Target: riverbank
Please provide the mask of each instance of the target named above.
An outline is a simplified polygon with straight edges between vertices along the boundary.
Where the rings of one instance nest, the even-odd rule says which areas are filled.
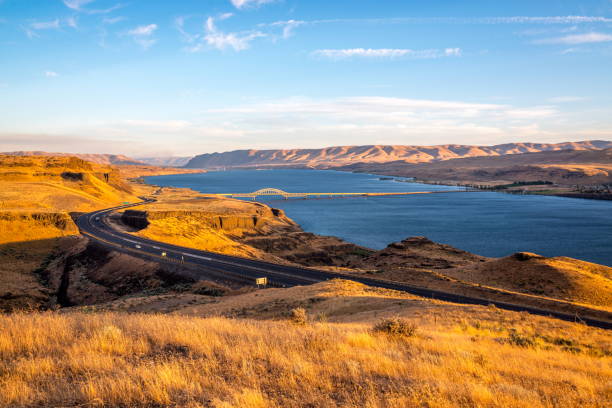
[[[115,218],[117,225],[123,224],[138,236],[193,248],[275,262],[334,270],[349,274],[365,274],[373,277],[409,283],[424,287],[470,296],[534,306],[606,319],[612,308],[612,298],[607,297],[612,291],[609,280],[612,268],[563,257],[546,258],[536,255],[512,255],[502,258],[487,258],[419,237],[392,243],[382,250],[375,250],[347,242],[335,237],[316,235],[305,231],[282,211],[262,203],[207,196],[188,189],[164,187],[156,197],[157,202],[132,209]],[[505,280],[493,279],[484,271],[502,263],[512,278]]]
[[[569,150],[549,152],[517,154],[489,157],[477,157],[463,158],[424,163],[409,163],[402,161],[379,163],[358,163],[332,168],[339,170],[379,174],[384,176],[411,177],[425,183],[459,185],[496,191],[515,192],[529,194],[554,195],[570,197],[600,199],[609,199],[612,186],[612,149],[604,150]]]
[[[523,194],[553,196],[571,198],[575,198],[599,200],[612,200],[611,186],[577,186],[557,185],[548,181],[517,181],[508,183],[507,181],[487,182],[460,181],[458,182],[453,181],[411,179],[407,179],[394,180],[400,182],[410,182],[422,184],[451,186],[458,187],[511,194]]]

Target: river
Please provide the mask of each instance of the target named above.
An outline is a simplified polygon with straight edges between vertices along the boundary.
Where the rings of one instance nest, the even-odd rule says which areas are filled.
[[[321,199],[291,199],[261,198],[257,200],[281,209],[307,231],[323,235],[333,235],[354,243],[375,249],[382,249],[390,243],[412,236],[426,236],[432,240],[485,256],[498,257],[521,251],[533,252],[547,256],[566,256],[612,266],[612,202],[534,195],[515,195],[482,191],[400,196]],[[441,186],[386,180],[377,175],[318,170],[232,170],[206,173],[146,177],[147,183],[163,186],[186,187],[205,193],[245,193],[268,187],[276,188],[291,192],[391,192],[461,190],[457,187]]]

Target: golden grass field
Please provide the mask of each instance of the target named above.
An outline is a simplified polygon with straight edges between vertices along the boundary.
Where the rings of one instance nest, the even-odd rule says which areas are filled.
[[[608,338],[593,328],[587,338],[579,325],[564,325],[563,336],[532,327],[529,318],[515,330],[500,323],[473,321],[448,327],[442,323],[418,326],[415,336],[401,337],[372,331],[372,324],[337,324],[321,322],[298,325],[288,321],[264,321],[160,315],[101,313],[8,314],[0,318],[0,406],[217,407],[412,407],[607,407],[612,401],[612,370]],[[590,342],[588,349],[574,346],[573,334]]]
[[[0,314],[0,407],[352,407],[606,407],[612,405],[612,337],[607,331],[549,318],[479,306],[455,304],[417,297],[406,293],[373,288],[349,281],[331,281],[308,286],[279,289],[228,291],[225,296],[209,296],[196,291],[130,294],[95,306],[73,307],[54,312]],[[156,193],[160,202],[139,209],[151,211],[151,225],[137,234],[184,245],[247,256],[273,256],[258,249],[240,244],[239,237],[296,227],[288,218],[273,215],[267,206],[231,200],[204,200],[193,192],[128,183],[123,178],[157,171],[149,168],[118,174],[104,167],[68,158],[0,158],[0,302],[12,302],[10,308],[36,309],[53,295],[33,271],[42,266],[60,238],[78,233],[68,212],[87,211],[137,199],[139,195]],[[516,281],[547,277],[558,291],[566,282],[570,291],[552,293],[560,298],[582,295],[580,300],[609,305],[609,269],[561,259],[535,261],[539,268],[491,273],[512,266],[502,259],[502,264],[483,262],[482,266],[454,271],[455,278],[517,290]],[[381,319],[405,319],[406,337],[372,330]],[[114,270],[121,284],[130,273],[119,264]],[[82,179],[61,176],[65,171],[84,174]],[[113,175],[109,183],[99,176],[109,170]],[[226,217],[223,229],[215,226],[220,216]],[[606,282],[603,295],[597,291],[599,282]],[[257,227],[246,228],[249,220]]]

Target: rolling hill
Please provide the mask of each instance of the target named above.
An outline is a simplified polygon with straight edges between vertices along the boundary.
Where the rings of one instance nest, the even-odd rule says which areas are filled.
[[[191,168],[239,167],[244,168],[265,166],[270,167],[276,166],[299,167],[316,167],[320,168],[345,165],[353,163],[384,163],[396,161],[407,163],[427,163],[459,158],[489,156],[498,156],[549,151],[572,150],[596,150],[612,148],[612,141],[583,141],[552,144],[534,143],[513,143],[489,146],[451,145],[429,146],[378,145],[362,146],[343,146],[314,149],[262,150],[240,150],[222,153],[202,154],[191,159],[184,167]]]
[[[44,156],[67,157],[76,157],[93,163],[105,165],[145,165],[149,163],[122,155],[104,154],[93,154],[71,153],[52,153],[41,151],[16,151],[14,152],[5,152],[0,154],[14,156]]]
[[[589,184],[612,183],[612,148],[602,150],[571,150],[518,154],[490,157],[476,157],[462,158],[426,163],[408,163],[404,161],[397,161],[385,163],[356,163],[335,168],[340,170],[412,177],[422,180],[445,182],[456,182],[465,183],[499,181],[501,182],[546,180],[561,184]]]

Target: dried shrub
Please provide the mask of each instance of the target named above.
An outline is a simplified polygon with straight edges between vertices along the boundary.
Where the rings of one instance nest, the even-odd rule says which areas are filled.
[[[374,332],[382,333],[393,336],[402,337],[412,337],[416,335],[417,329],[416,325],[404,319],[396,317],[397,318],[389,318],[383,319],[374,326],[373,329]]]
[[[308,315],[305,309],[300,307],[291,310],[290,319],[291,322],[298,325],[303,325],[307,324],[308,320]]]

